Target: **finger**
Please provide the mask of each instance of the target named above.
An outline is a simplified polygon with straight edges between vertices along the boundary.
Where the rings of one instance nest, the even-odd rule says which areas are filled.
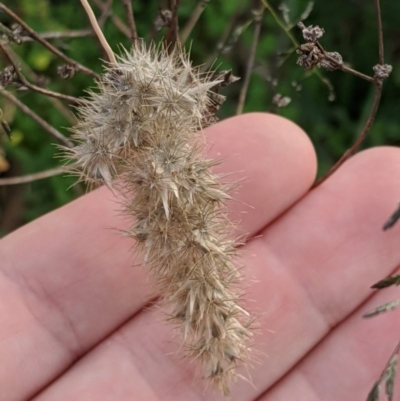
[[[400,321],[399,316],[400,310],[380,316],[370,320],[363,320],[361,316],[381,305],[399,298],[397,287],[378,294],[367,301],[342,323],[328,336],[282,380],[277,383],[273,388],[260,398],[260,401],[284,401],[290,399],[290,394],[296,394],[296,400],[303,401],[315,401],[319,400],[334,401],[338,400],[347,401],[358,400],[362,401],[367,399],[368,394],[380,376],[388,362],[399,340]],[[397,374],[394,386],[395,394],[397,393],[399,378]],[[385,380],[382,381],[381,392],[385,391]]]
[[[33,393],[63,371],[76,359],[144,306],[155,295],[149,290],[145,271],[131,266],[139,262],[131,256],[131,242],[109,227],[124,229],[130,224],[116,216],[114,210],[120,207],[110,193],[103,189],[92,193],[32,223],[3,239],[1,247],[3,265],[0,286],[2,294],[0,338],[5,339],[0,345],[0,386],[7,401],[21,399]],[[254,114],[227,120],[207,130],[207,135],[214,144],[213,154],[228,160],[219,171],[245,171],[246,179],[237,195],[238,201],[252,204],[256,209],[248,208],[248,214],[239,215],[239,203],[233,205],[234,219],[242,219],[243,232],[255,233],[304,194],[311,184],[315,173],[315,156],[308,139],[300,129],[288,121],[274,115]],[[25,381],[18,381],[22,375]]]
[[[354,311],[370,294],[370,285],[393,270],[400,260],[398,238],[400,227],[389,233],[381,232],[382,224],[400,198],[400,189],[397,178],[400,173],[400,153],[398,149],[382,148],[365,152],[353,158],[320,187],[313,191],[264,231],[263,236],[253,240],[243,248],[246,282],[255,281],[250,287],[246,298],[252,300],[253,310],[263,311],[259,320],[261,334],[256,340],[258,360],[251,372],[253,387],[242,381],[233,387],[232,400],[254,400],[285,375],[337,325]],[[203,390],[204,383],[194,380],[197,363],[178,358],[179,340],[171,342],[172,329],[163,323],[161,314],[155,310],[143,311],[69,370],[65,375],[46,390],[36,401],[51,401],[56,394],[63,394],[58,400],[74,399],[83,393],[100,400],[106,400],[121,394],[120,400],[136,399],[150,401],[161,400],[219,400],[224,398]],[[115,386],[122,392],[116,394]]]

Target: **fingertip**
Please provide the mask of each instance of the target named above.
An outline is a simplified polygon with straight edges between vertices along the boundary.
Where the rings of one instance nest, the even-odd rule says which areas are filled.
[[[309,138],[301,128],[292,122],[282,117],[267,113],[250,113],[227,119],[207,129],[207,136],[211,146],[210,155],[215,158],[223,158],[223,163],[215,170],[219,173],[234,173],[231,179],[241,181],[240,191],[234,195],[241,203],[232,207],[234,213],[239,214],[243,225],[248,232],[257,232],[296,202],[308,191],[315,179],[317,162],[313,146]],[[244,208],[243,204],[251,207]]]

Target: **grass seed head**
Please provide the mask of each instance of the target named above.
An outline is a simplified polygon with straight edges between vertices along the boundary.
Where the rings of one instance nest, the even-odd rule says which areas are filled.
[[[228,197],[219,178],[210,170],[217,162],[204,159],[203,142],[200,131],[213,117],[213,112],[219,107],[211,100],[216,98],[210,90],[222,81],[213,79],[210,73],[202,74],[192,66],[187,54],[178,46],[172,49],[154,45],[146,46],[143,42],[137,44],[131,52],[124,50],[117,63],[106,67],[106,72],[98,82],[98,90],[89,92],[90,101],[79,108],[80,121],[73,130],[76,146],[69,152],[74,162],[72,166],[84,179],[118,189],[125,196],[126,212],[134,221],[128,233],[143,250],[144,262],[149,268],[169,310],[170,318],[181,330],[187,354],[202,361],[206,378],[228,395],[230,383],[236,378],[235,367],[246,360],[250,333],[247,327],[248,315],[238,304],[238,294],[233,283],[237,281],[239,274],[234,266],[235,242],[230,239],[232,225],[221,209]]]

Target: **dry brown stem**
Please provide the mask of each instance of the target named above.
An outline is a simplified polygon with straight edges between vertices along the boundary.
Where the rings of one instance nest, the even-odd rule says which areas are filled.
[[[26,175],[17,177],[4,178],[0,178],[0,186],[18,185],[28,183],[58,175],[59,175],[65,172],[64,168],[55,168],[36,173]]]
[[[367,81],[373,82],[376,86],[373,104],[370,113],[364,126],[359,136],[352,146],[351,146],[325,175],[315,182],[313,188],[317,187],[335,172],[347,160],[357,151],[367,135],[375,119],[380,103],[382,93],[383,81],[382,77],[378,77],[376,73],[374,78],[368,77]],[[384,50],[383,37],[381,13],[379,0],[374,0],[377,21],[378,43],[379,65],[384,66]],[[343,72],[349,72],[354,74],[354,70],[349,71],[342,68]],[[362,78],[362,76],[358,75]]]
[[[365,80],[372,83],[376,83],[374,77],[370,76],[369,76],[351,68],[343,63],[339,63],[335,58],[331,57],[321,44],[317,41],[315,44],[319,49],[322,53],[324,58],[336,66],[336,68],[343,71],[344,72],[349,73],[357,77]]]
[[[261,30],[261,25],[263,13],[265,8],[261,7],[260,11],[256,11],[254,19],[255,25],[252,43],[249,57],[248,62],[246,67],[246,71],[244,81],[241,90],[240,94],[237,108],[236,113],[238,115],[242,113],[245,101],[248,88],[253,67],[258,43]]]
[[[114,53],[111,48],[106,39],[99,25],[91,7],[90,6],[87,0],[81,0],[81,3],[87,15],[95,33],[100,43],[107,55],[111,63],[116,64],[116,59]]]
[[[165,38],[165,43],[168,44],[174,43],[178,41],[179,37],[179,32],[178,34],[179,29],[178,22],[178,9],[180,1],[181,0],[169,0],[169,7],[172,12],[172,17],[171,22],[168,28],[168,31]]]
[[[93,31],[90,29],[84,29],[80,30],[74,30],[63,32],[48,32],[40,33],[39,36],[44,39],[48,40],[59,39],[68,39],[79,38],[93,35]],[[34,40],[32,37],[28,36],[23,36],[21,37],[21,41],[20,43],[30,42]]]
[[[113,0],[107,0],[105,4],[104,2],[104,7],[101,11],[101,14],[99,18],[98,19],[98,23],[101,28],[103,28],[105,23],[107,19],[110,15],[111,14],[110,10],[113,2]]]
[[[28,80],[33,82],[31,83],[36,83],[40,82],[40,76],[33,72],[31,68],[19,57],[19,55],[14,52],[12,48],[9,47],[7,50],[12,58],[16,64],[20,66],[20,70],[22,73],[23,71]],[[48,99],[54,106],[71,124],[76,124],[77,120],[75,116],[68,106],[65,105],[61,100],[61,99],[49,96]],[[79,100],[79,104],[82,99],[76,99]]]
[[[230,19],[217,43],[216,47],[210,55],[206,60],[204,64],[201,68],[202,71],[205,71],[211,67],[211,66],[219,55],[221,51],[226,43],[232,30],[236,23],[239,15],[239,11],[241,7],[241,3],[239,2],[235,11],[233,15]]]
[[[361,144],[364,140],[370,129],[374,121],[377,112],[379,107],[382,91],[382,82],[376,84],[376,89],[373,104],[370,113],[366,122],[359,136],[352,146],[345,152],[342,156],[328,172],[327,174],[322,177],[314,183],[313,188],[318,186],[328,178],[342,166],[344,162],[350,158],[357,150]]]
[[[15,73],[17,74],[19,83],[27,88],[39,93],[55,98],[61,99],[66,101],[72,104],[82,104],[82,100],[74,97],[51,91],[33,84],[27,81],[20,71],[18,67],[12,58],[5,46],[0,43],[0,48],[8,60],[14,68]]]
[[[133,12],[131,0],[121,0],[124,6],[125,10],[127,14],[128,22],[129,23],[130,35],[133,44],[138,39],[136,27],[136,25]]]
[[[202,13],[210,0],[199,0],[199,1],[194,9],[190,19],[187,23],[185,27],[184,27],[180,36],[181,43],[184,44],[195,26]]]
[[[123,33],[126,37],[130,38],[130,32],[129,28],[125,24],[119,17],[115,15],[110,11],[108,3],[104,3],[100,0],[93,0],[93,3],[103,12],[107,12],[107,15],[109,15],[112,22],[119,31]]]
[[[374,0],[374,3],[377,21],[378,35],[378,46],[379,64],[383,65],[384,63],[384,48],[383,33],[382,22],[380,4],[380,0]]]
[[[56,138],[61,142],[65,144],[66,146],[71,147],[72,143],[62,134],[39,116],[28,107],[20,101],[11,93],[5,90],[0,88],[0,93],[19,108],[22,112],[29,116],[32,119],[51,135]]]
[[[42,37],[37,33],[19,17],[12,11],[2,3],[0,3],[0,9],[5,12],[19,24],[24,28],[24,30],[28,32],[30,36],[40,43],[50,51],[56,55],[64,60],[65,62],[74,66],[76,70],[78,70],[86,74],[94,77],[98,77],[96,73],[72,59],[67,56]]]

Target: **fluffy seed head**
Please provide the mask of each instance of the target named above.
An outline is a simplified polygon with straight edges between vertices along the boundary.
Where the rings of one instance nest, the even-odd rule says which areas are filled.
[[[245,361],[248,349],[247,338],[251,334],[247,328],[248,314],[238,304],[238,294],[234,285],[240,277],[233,263],[235,243],[230,237],[232,226],[221,208],[229,197],[219,179],[211,170],[216,161],[204,159],[202,135],[198,132],[215,119],[213,113],[218,106],[210,98],[221,100],[221,96],[214,96],[210,90],[222,81],[212,79],[212,74],[202,74],[192,66],[188,56],[178,45],[173,50],[153,45],[147,47],[140,42],[131,52],[124,51],[116,65],[110,65],[98,84],[98,92],[90,91],[90,102],[79,108],[80,121],[73,130],[77,145],[69,152],[74,162],[73,167],[83,179],[91,183],[106,184],[117,189],[123,198],[127,213],[134,221],[127,234],[136,240],[144,255],[144,262],[149,268],[169,310],[170,318],[181,329],[187,354],[203,362],[206,377],[228,395],[230,382],[236,378],[235,366]]]

